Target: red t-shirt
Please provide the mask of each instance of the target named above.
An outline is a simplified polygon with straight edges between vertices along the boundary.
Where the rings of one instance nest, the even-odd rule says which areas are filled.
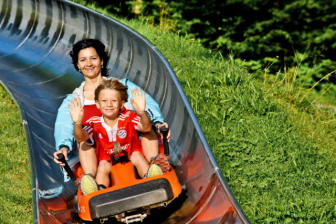
[[[139,151],[142,153],[141,143],[138,137],[137,132],[137,127],[140,122],[140,117],[134,112],[130,110],[123,108],[118,117],[118,121],[116,126],[114,129],[106,124],[102,116],[94,116],[87,120],[86,124],[83,128],[89,133],[96,146],[96,152],[98,161],[103,160],[110,161],[110,156],[113,151],[113,142],[119,142],[122,149],[123,149],[127,152],[129,157],[131,156],[134,151]],[[88,144],[92,143],[90,140]]]
[[[96,116],[100,116],[98,117],[102,116],[102,115],[101,111],[97,108],[95,102],[94,104],[86,105],[83,106],[84,112],[83,123],[84,127],[86,125],[88,120],[93,117]]]
[[[89,120],[95,117],[101,117],[102,115],[101,111],[97,108],[95,103],[94,102],[94,101],[91,102],[89,101],[88,100],[86,105],[84,101],[83,111],[84,109],[84,114],[82,122],[83,129],[87,131],[89,133],[90,137],[90,138],[86,143],[87,145],[91,145],[93,146],[95,142],[94,141],[92,133],[92,129],[88,123]]]

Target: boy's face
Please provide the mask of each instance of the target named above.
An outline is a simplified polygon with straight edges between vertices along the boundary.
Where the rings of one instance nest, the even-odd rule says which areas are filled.
[[[113,119],[117,118],[121,107],[122,107],[123,103],[119,92],[113,89],[104,89],[100,91],[99,95],[98,100],[96,103],[97,106],[101,111],[104,117],[108,118]]]

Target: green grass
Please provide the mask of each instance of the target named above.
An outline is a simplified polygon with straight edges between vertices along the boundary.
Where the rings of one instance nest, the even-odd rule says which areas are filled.
[[[289,74],[285,74],[280,78],[271,80],[266,73],[264,81],[256,77],[237,65],[232,58],[223,56],[203,48],[198,41],[176,35],[138,21],[128,21],[121,19],[121,21],[137,30],[157,46],[172,66],[187,96],[214,155],[229,186],[250,222],[257,223],[336,223],[336,178],[335,143],[336,118],[334,110],[318,106],[318,102],[310,92],[297,87]],[[9,193],[7,196],[0,193],[0,199],[5,201],[2,210],[0,223],[14,223],[8,219],[17,220],[27,211],[31,211],[31,194],[29,189],[19,193],[24,187],[11,191],[12,186],[29,186],[28,154],[21,159],[10,157],[15,150],[20,150],[20,155],[27,152],[23,137],[23,132],[17,112],[6,112],[9,107],[16,111],[16,107],[1,90],[1,95],[7,103],[1,107],[0,115],[12,121],[11,128],[17,127],[7,135],[8,142],[2,141],[1,153],[10,156],[0,163],[8,165],[1,169],[14,170],[24,169],[14,175],[22,174],[24,183],[15,184],[13,176],[5,180],[12,181],[8,185],[1,181]],[[8,128],[0,132],[2,138]],[[2,150],[12,144],[12,149]],[[9,207],[18,207],[8,211]]]
[[[0,84],[0,118],[1,122],[0,129],[0,191],[0,223],[9,224],[15,223],[19,224],[26,223],[32,223],[33,218],[32,211],[32,191],[29,155],[21,119],[17,106],[3,87]]]
[[[203,48],[198,42],[157,30],[146,25],[139,26],[136,22],[126,22],[152,41],[166,57],[174,69],[183,87],[216,159],[231,189],[251,223],[336,223],[336,183],[335,142],[336,118],[335,113],[332,109],[317,107],[317,103],[309,91],[295,87],[294,83],[285,79],[279,80],[261,80],[248,73],[242,68],[238,67],[230,57],[224,58]]]

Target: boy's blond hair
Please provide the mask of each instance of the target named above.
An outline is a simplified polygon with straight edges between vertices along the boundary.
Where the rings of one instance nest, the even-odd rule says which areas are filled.
[[[105,89],[110,89],[118,91],[120,93],[121,99],[122,101],[127,102],[128,96],[127,91],[127,87],[122,84],[122,83],[117,80],[111,79],[106,79],[108,80],[103,80],[103,82],[96,88],[95,93],[95,101],[98,101],[100,92]]]

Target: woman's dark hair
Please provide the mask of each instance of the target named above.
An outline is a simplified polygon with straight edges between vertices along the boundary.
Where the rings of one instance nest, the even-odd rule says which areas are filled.
[[[69,53],[72,59],[72,62],[76,70],[79,71],[79,69],[77,65],[78,61],[78,55],[80,51],[80,50],[85,49],[91,47],[93,47],[96,51],[101,60],[103,60],[103,65],[101,69],[101,75],[104,76],[108,76],[108,72],[107,65],[109,58],[108,54],[105,51],[105,46],[100,40],[94,39],[84,39],[77,42],[73,45],[72,51]]]

